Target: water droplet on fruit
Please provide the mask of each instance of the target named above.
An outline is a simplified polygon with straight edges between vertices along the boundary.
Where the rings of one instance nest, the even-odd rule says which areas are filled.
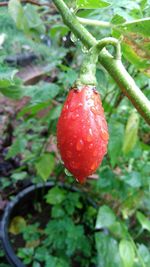
[[[75,102],[72,102],[69,108],[70,111],[73,111],[77,109],[77,106]]]
[[[92,131],[90,127],[88,134],[87,135],[87,140],[88,142],[92,141],[93,137]]]
[[[89,149],[92,149],[93,148],[93,144],[92,143],[89,145]]]
[[[80,107],[84,105],[81,103],[79,103],[78,106],[79,107]]]
[[[90,99],[87,101],[87,105],[91,107],[93,107],[94,103],[92,99]]]
[[[100,115],[101,113],[99,108],[97,107],[99,106],[93,106],[89,109],[96,115]]]
[[[83,104],[82,103],[78,103],[78,105],[76,102],[72,102],[69,109],[70,111],[74,111],[78,109],[78,108],[83,106]]]
[[[104,141],[107,141],[109,137],[108,132],[104,129],[100,129],[102,130],[101,134]]]
[[[72,113],[74,114],[71,115],[71,119],[74,120],[78,118],[79,116],[79,114]]]
[[[79,140],[76,145],[76,147],[77,151],[81,151],[84,145],[83,140]]]

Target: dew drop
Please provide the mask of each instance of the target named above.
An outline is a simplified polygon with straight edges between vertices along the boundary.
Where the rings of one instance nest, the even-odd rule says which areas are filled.
[[[97,107],[94,106],[93,108],[93,106],[89,109],[96,115],[100,115],[101,113],[99,107],[98,109],[98,105]]]
[[[68,105],[65,105],[64,109],[65,107],[65,110],[68,110]]]
[[[79,103],[78,106],[79,107],[80,107],[84,105],[81,103]]]
[[[103,128],[101,134],[104,141],[107,141],[109,137],[108,132],[105,130]]]
[[[93,107],[94,103],[92,99],[88,99],[87,104],[88,106]]]
[[[81,151],[84,145],[83,140],[81,139],[77,142],[76,147],[77,151]]]
[[[83,104],[81,103],[76,104],[76,102],[72,102],[69,109],[71,110],[69,111],[74,111],[78,109],[78,108],[83,106]]]
[[[93,144],[92,143],[89,145],[89,149],[92,149],[93,148]]]
[[[90,127],[88,134],[87,135],[87,140],[88,142],[92,141],[93,137],[92,131]]]
[[[73,43],[77,42],[78,40],[78,39],[72,32],[70,38]]]
[[[78,112],[77,114],[73,113],[71,116],[71,119],[74,120],[78,118],[79,116]]]

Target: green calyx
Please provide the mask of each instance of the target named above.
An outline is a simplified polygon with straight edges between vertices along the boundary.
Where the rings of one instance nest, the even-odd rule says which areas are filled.
[[[80,74],[78,79],[76,83],[77,86],[84,85],[91,85],[96,86],[97,81],[96,80],[96,66],[98,59],[99,54],[102,49],[107,45],[113,45],[115,48],[115,57],[113,57],[117,60],[120,60],[121,58],[121,52],[120,45],[120,41],[114,38],[110,37],[106,38],[105,38],[99,41],[97,41],[96,45],[95,45],[90,49],[85,58],[82,65],[80,70]]]

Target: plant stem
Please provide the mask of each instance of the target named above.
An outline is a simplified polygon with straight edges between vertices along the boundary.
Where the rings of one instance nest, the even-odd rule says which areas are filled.
[[[131,25],[137,23],[146,21],[150,21],[150,17],[146,18],[144,18],[140,19],[127,22],[124,22],[123,24],[119,24],[115,26],[126,26]]]
[[[87,19],[79,17],[77,17],[78,21],[82,24],[84,25],[99,26],[103,28],[108,28],[113,27],[113,24],[112,24],[108,22],[95,20],[91,19]]]
[[[118,60],[122,59],[121,58],[121,53],[120,44],[119,40],[112,37],[107,37],[97,41],[97,44],[92,47],[86,55],[82,64],[80,71],[80,75],[76,83],[78,85],[91,85],[96,86],[96,66],[98,59],[100,51],[106,46],[108,45],[112,45],[115,47],[116,51],[114,58],[115,58]]]
[[[121,61],[115,59],[110,55],[106,49],[103,49],[100,54],[99,56],[99,60],[100,62],[114,79],[122,91],[129,99],[135,107],[147,122],[148,123],[150,124],[150,102],[147,98],[141,91],[135,83],[131,76],[129,74],[124,67]],[[97,41],[96,40],[83,25],[81,25],[75,15],[74,15],[63,1],[64,0],[53,0],[54,3],[58,9],[62,16],[64,22],[71,30],[75,35],[76,37],[80,39],[84,46],[86,46],[88,49],[95,45]]]
[[[79,17],[77,17],[78,21],[82,24],[84,25],[99,26],[105,28],[113,28],[111,27],[116,28],[121,26],[125,27],[123,26],[126,26],[138,23],[141,22],[148,21],[150,20],[149,16],[148,18],[144,18],[140,19],[127,22],[122,23],[120,24],[116,24],[116,25],[105,21],[101,21],[93,19],[87,19]]]

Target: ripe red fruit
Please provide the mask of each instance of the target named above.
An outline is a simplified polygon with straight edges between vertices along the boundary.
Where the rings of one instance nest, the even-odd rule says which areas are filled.
[[[90,86],[84,85],[80,90],[76,88],[71,89],[66,100],[57,124],[57,135],[58,147],[60,151],[61,156],[65,166],[75,177],[80,183],[83,183],[89,175],[93,174],[100,164],[103,158],[107,151],[107,145],[109,136],[106,122],[103,109],[101,102],[100,96],[98,92]]]

